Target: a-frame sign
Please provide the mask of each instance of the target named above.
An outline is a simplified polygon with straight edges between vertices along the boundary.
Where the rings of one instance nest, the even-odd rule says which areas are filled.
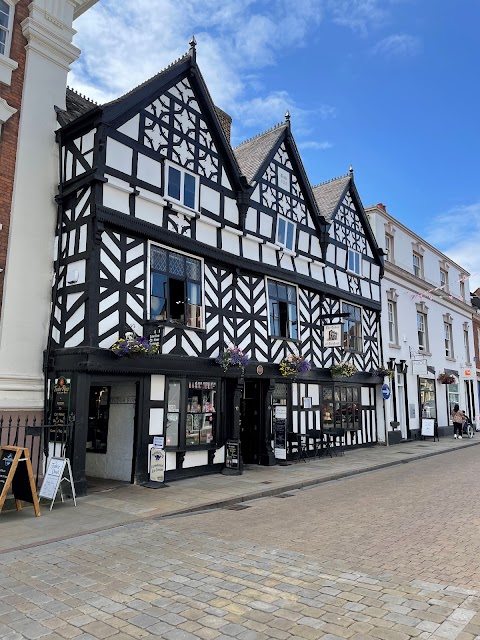
[[[29,502],[33,504],[36,517],[41,515],[29,452],[27,448],[12,446],[0,446],[0,511],[2,510],[10,487],[11,487],[16,503],[17,512],[22,508],[21,501]]]

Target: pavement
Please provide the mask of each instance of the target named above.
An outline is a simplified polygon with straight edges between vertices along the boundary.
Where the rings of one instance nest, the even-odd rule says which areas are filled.
[[[70,501],[55,504],[51,512],[46,504],[42,505],[42,517],[34,518],[32,507],[25,507],[21,512],[9,511],[0,513],[0,553],[95,532],[151,518],[159,518],[217,508],[265,497],[272,496],[299,489],[442,454],[453,453],[480,444],[480,433],[471,440],[463,439],[443,438],[439,441],[416,441],[388,447],[380,445],[373,447],[348,450],[342,456],[297,462],[287,466],[278,465],[273,467],[248,466],[242,476],[226,476],[218,474],[176,481],[156,490],[136,485],[125,485],[97,492],[77,500],[77,507]]]

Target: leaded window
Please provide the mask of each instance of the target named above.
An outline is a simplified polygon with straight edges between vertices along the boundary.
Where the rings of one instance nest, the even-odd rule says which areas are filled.
[[[298,339],[297,302],[297,293],[295,287],[279,282],[272,280],[268,280],[269,313],[270,329],[270,335],[275,336],[293,339]]]
[[[167,321],[184,325],[195,328],[202,328],[202,268],[200,260],[174,252],[164,248],[152,245],[150,262],[151,274],[150,320]]]
[[[351,351],[362,352],[363,348],[362,331],[362,311],[361,307],[345,303],[343,303],[342,308],[343,314],[349,314],[345,316],[343,321],[344,327],[343,333],[344,341],[344,349]]]

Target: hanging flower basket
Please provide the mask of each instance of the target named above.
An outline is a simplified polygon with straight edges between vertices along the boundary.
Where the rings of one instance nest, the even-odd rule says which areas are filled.
[[[154,344],[151,344],[147,338],[133,334],[129,334],[127,338],[121,338],[114,343],[110,348],[115,354],[121,357],[131,357],[155,355],[158,354],[158,345]]]
[[[333,378],[341,378],[350,377],[354,375],[358,370],[354,365],[347,361],[342,361],[330,367],[330,371]]]
[[[440,373],[437,379],[441,384],[454,384],[456,383],[456,379],[454,375],[452,374],[448,374],[444,372],[443,372],[441,373]]]
[[[295,376],[301,374],[308,373],[311,369],[311,362],[300,355],[291,354],[285,357],[284,357],[279,366],[280,372],[283,377],[288,377]]]
[[[381,366],[376,369],[372,370],[371,371],[372,376],[379,377],[389,377],[391,380],[394,376],[394,370],[391,370],[384,366]]]
[[[234,345],[224,350],[215,360],[216,363],[221,365],[225,372],[226,371],[231,368],[241,368],[242,370],[250,363],[250,358],[237,346]]]

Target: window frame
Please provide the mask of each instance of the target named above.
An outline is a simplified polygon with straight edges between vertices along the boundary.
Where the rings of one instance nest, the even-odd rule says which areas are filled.
[[[16,2],[9,0],[3,0],[9,8],[8,19],[8,23],[7,27],[0,27],[0,29],[6,33],[6,37],[4,45],[4,50],[2,53],[0,50],[0,58],[9,58],[10,54],[13,32],[13,25],[15,9]]]
[[[469,330],[464,328],[463,332],[464,336],[464,348],[465,352],[466,364],[472,363],[471,362],[470,344],[469,341]]]
[[[428,352],[428,329],[427,314],[420,311],[416,311],[417,325],[417,337],[419,349],[425,352]],[[424,337],[423,341],[425,343],[421,345],[420,337],[420,333],[422,333]],[[422,331],[419,326],[419,319],[421,320],[423,325]]]
[[[388,262],[393,263],[394,259],[394,238],[392,234],[386,232],[385,235],[385,257]]]
[[[164,176],[164,197],[167,201],[172,200],[177,205],[185,208],[187,212],[200,212],[200,176],[187,169],[168,160],[165,161]],[[185,203],[185,175],[191,176],[195,181],[195,187],[194,206],[192,207]],[[169,193],[170,179],[170,169],[174,169],[180,173],[180,198],[177,198]]]
[[[170,247],[149,240],[147,259],[148,259],[148,285],[147,322],[171,326],[197,331],[205,331],[205,293],[204,270],[204,261],[201,257],[175,250]],[[152,273],[165,273],[157,269],[152,269],[152,248],[162,249],[167,252],[181,256],[185,259],[190,259],[195,260],[200,263],[200,277],[199,281],[189,280],[185,273],[184,278],[172,276],[168,273],[168,263],[166,268],[167,288],[169,279],[185,282],[184,322],[179,322],[171,319],[169,304],[169,288],[165,290],[166,319],[159,319],[152,317],[152,297],[159,297],[153,296]],[[195,306],[200,306],[200,326],[191,326],[187,324],[189,316],[188,313],[188,283],[191,282],[200,286],[200,304]]]
[[[299,339],[299,315],[298,292],[297,286],[287,282],[267,277],[265,281],[268,303],[268,330],[270,338],[274,338],[293,341],[297,342]],[[272,315],[271,302],[276,301],[287,305],[286,314],[286,327],[289,328],[295,323],[296,333],[295,337],[278,334],[274,333],[274,328],[272,325]],[[286,300],[279,298],[276,296],[272,298],[269,285],[270,282],[278,286],[279,284],[295,291],[295,312],[296,318],[294,321],[290,319],[289,314],[290,312],[289,307],[294,304],[288,300],[288,288],[287,291],[287,298]],[[281,331],[283,327],[279,326],[279,331]],[[281,314],[279,313],[278,317],[281,318]]]
[[[355,318],[352,320],[351,316],[343,317],[343,347],[345,351],[357,353],[363,353],[363,309],[361,306],[342,301],[342,314],[347,312],[350,313],[350,308],[359,310],[359,320]],[[351,322],[353,327],[360,327],[359,336],[356,331],[353,336],[350,336],[350,324]],[[350,347],[350,338],[353,338],[356,347]]]
[[[295,253],[296,239],[296,228],[297,226],[295,222],[286,217],[281,215],[277,215],[277,219],[275,241],[277,245],[290,252]],[[285,241],[283,242],[279,239],[280,225],[280,221],[285,222]],[[288,233],[288,227],[291,226],[293,230],[292,233],[292,245],[290,248],[287,243]]]
[[[460,297],[462,301],[466,302],[466,292],[465,281],[461,279],[459,285],[460,283]]]
[[[444,335],[445,357],[447,358],[454,359],[453,336],[453,332],[452,323],[444,321]]]
[[[359,252],[351,248],[348,248],[347,253],[347,271],[359,277],[363,276],[362,275],[362,254]],[[354,267],[356,267],[358,262],[358,271],[354,268],[355,269],[350,268],[350,256],[354,256]]]
[[[440,268],[440,285],[444,292],[449,292],[449,283],[448,272],[446,269]]]
[[[397,345],[398,343],[398,335],[397,312],[397,305],[395,301],[391,300],[387,300],[387,315],[388,327],[389,343]]]
[[[419,278],[423,278],[423,257],[420,253],[413,251],[412,254],[412,260],[413,272],[414,276]],[[417,270],[417,266],[415,263],[415,258],[419,259],[418,260],[418,273],[416,272]]]

